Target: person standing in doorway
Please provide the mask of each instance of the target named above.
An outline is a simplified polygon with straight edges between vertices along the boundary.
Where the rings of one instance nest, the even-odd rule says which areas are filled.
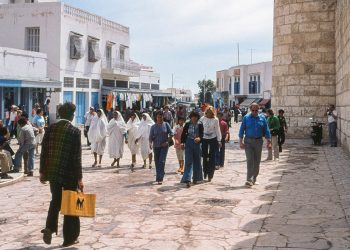
[[[205,115],[199,120],[203,124],[204,132],[202,143],[203,169],[204,173],[204,178],[205,180],[208,176],[208,180],[210,183],[214,175],[215,169],[215,157],[217,148],[222,146],[221,141],[222,137],[220,129],[219,120],[215,116],[215,112],[213,106],[209,106],[206,108]]]
[[[58,220],[62,196],[62,190],[83,191],[82,159],[81,142],[81,131],[70,123],[74,120],[74,113],[76,109],[75,105],[71,103],[65,103],[58,108],[58,112],[61,119],[56,123],[50,126],[44,136],[42,145],[43,145],[40,161],[40,180],[43,184],[48,181],[50,185],[50,189],[52,197],[46,222],[46,227],[41,231],[43,234],[43,241],[47,244],[51,244],[52,234],[58,233]],[[79,217],[73,216],[64,216],[63,225],[63,242],[62,247],[66,247],[79,243],[78,238],[80,234],[80,221]]]
[[[165,165],[169,147],[169,140],[173,138],[173,133],[169,124],[169,123],[164,121],[163,112],[159,111],[156,116],[156,123],[151,128],[149,139],[150,145],[150,149],[153,149],[154,153],[154,157],[156,169],[156,182],[158,182],[158,185],[162,185],[165,173]]]
[[[107,128],[108,122],[103,110],[99,109],[96,113],[98,114],[93,118],[88,134],[88,137],[91,143],[91,150],[94,156],[94,160],[95,160],[92,166],[93,167],[101,167],[102,158],[103,156],[106,144]],[[99,156],[99,160],[97,163],[97,156]]]
[[[36,116],[34,117],[32,123],[34,128],[35,127],[38,131],[38,133],[35,138],[36,142],[36,154],[38,157],[39,153],[39,145],[41,145],[43,138],[44,134],[45,120],[43,116],[43,112],[42,109],[38,108],[36,112]]]
[[[272,109],[268,109],[267,112],[268,119],[267,120],[270,131],[272,138],[271,136],[272,147],[268,149],[268,155],[267,160],[271,160],[273,159],[272,152],[273,150],[274,160],[278,160],[279,158],[278,138],[278,136],[280,128],[279,119],[275,116],[273,111]]]
[[[278,135],[278,138],[279,152],[282,152],[282,145],[284,144],[285,140],[285,132],[286,134],[288,129],[286,120],[284,116],[284,111],[285,110],[281,109],[277,112],[279,112],[278,119],[279,119],[280,127]]]
[[[247,176],[245,185],[248,187],[252,187],[256,183],[258,174],[259,174],[261,158],[263,142],[263,137],[265,137],[267,141],[267,147],[270,148],[271,146],[271,136],[269,128],[265,117],[258,113],[259,107],[258,103],[253,103],[250,107],[250,113],[244,116],[239,132],[240,144],[240,148],[245,150],[247,161]]]
[[[88,135],[89,129],[91,125],[91,121],[92,121],[96,114],[94,108],[95,107],[90,107],[89,111],[85,114],[84,119],[85,117],[84,131],[84,135],[87,139],[87,145],[90,146],[91,146],[91,144],[89,140]]]
[[[336,133],[337,127],[337,116],[338,118],[337,112],[335,109],[335,105],[332,104],[331,103],[325,113],[325,117],[326,115],[328,119],[328,121],[329,139],[331,148],[332,147],[337,147],[337,137]]]

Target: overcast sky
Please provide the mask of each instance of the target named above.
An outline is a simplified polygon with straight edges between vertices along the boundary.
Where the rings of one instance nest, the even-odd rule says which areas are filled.
[[[180,88],[190,88],[197,93],[197,81],[206,77],[215,80],[216,71],[237,65],[237,43],[240,43],[240,64],[249,64],[251,60],[250,48],[254,49],[253,54],[253,62],[270,61],[272,56],[273,4],[273,0],[65,0],[64,2],[89,11],[130,27],[131,42],[130,47],[131,59],[139,63],[152,66],[160,73],[161,81],[161,88],[171,87],[171,76],[174,72],[174,86]]]

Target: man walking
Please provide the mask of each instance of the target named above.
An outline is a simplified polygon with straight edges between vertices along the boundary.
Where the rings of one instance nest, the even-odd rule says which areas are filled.
[[[92,120],[96,114],[94,108],[95,107],[90,107],[89,111],[85,114],[84,119],[85,117],[84,131],[84,135],[87,139],[87,146],[90,146],[91,144],[88,137],[88,133],[91,123]]]
[[[58,112],[61,119],[56,123],[50,126],[44,136],[40,161],[40,181],[44,183],[49,180],[52,197],[49,209],[46,224],[46,228],[41,231],[43,234],[43,239],[46,244],[51,244],[52,234],[58,232],[58,217],[61,205],[62,193],[62,189],[76,191],[79,189],[83,192],[81,150],[81,131],[70,123],[74,118],[74,113],[76,109],[75,105],[71,103],[66,103],[59,107]],[[80,222],[79,217],[73,216],[64,216],[63,227],[63,237],[64,241],[62,246],[67,247],[78,243],[78,238],[80,234]]]
[[[337,111],[335,110],[335,106],[332,104],[330,104],[329,107],[325,113],[325,117],[326,115],[328,119],[328,121],[329,139],[331,148],[332,147],[337,147],[337,137],[336,133],[337,127]]]
[[[259,105],[257,103],[253,103],[250,107],[250,113],[244,116],[240,129],[239,133],[240,143],[240,148],[245,150],[247,161],[247,180],[245,184],[248,187],[252,187],[256,182],[260,167],[261,158],[263,141],[263,137],[265,137],[267,141],[267,148],[271,147],[271,135],[265,117],[262,115],[258,114]]]
[[[288,129],[286,120],[284,116],[284,111],[285,110],[281,109],[277,112],[279,112],[278,119],[279,119],[280,127],[278,135],[278,138],[279,152],[282,152],[282,145],[284,144],[285,140],[285,132],[286,134]]]

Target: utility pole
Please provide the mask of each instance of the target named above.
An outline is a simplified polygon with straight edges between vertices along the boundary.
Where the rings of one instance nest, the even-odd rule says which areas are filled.
[[[251,64],[253,64],[253,51],[256,49],[250,49],[251,53]]]
[[[240,54],[239,47],[239,43],[237,43],[237,52],[238,56],[237,54],[238,61],[238,65],[240,65]]]
[[[204,95],[203,99],[205,104],[206,102],[206,76],[205,74],[204,82],[203,87],[204,85],[204,90],[203,97]]]
[[[173,97],[173,91],[174,79],[173,75],[175,74],[172,74],[172,84],[171,93]]]

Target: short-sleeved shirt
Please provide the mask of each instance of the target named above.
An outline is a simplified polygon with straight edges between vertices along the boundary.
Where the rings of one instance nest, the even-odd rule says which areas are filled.
[[[33,118],[32,124],[38,126],[40,128],[41,128],[45,126],[45,121],[44,117],[41,117],[37,115]]]

